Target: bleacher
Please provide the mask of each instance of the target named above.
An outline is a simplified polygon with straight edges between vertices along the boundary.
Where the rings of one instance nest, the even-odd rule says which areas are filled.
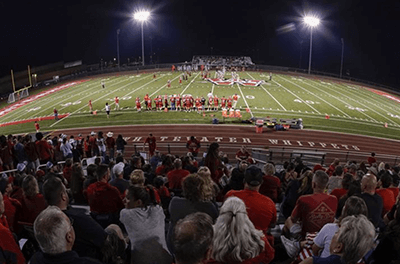
[[[250,57],[246,56],[213,56],[201,55],[197,55],[192,57],[192,65],[207,65],[213,67],[221,66],[236,67],[244,67],[251,66],[255,65],[252,61]]]

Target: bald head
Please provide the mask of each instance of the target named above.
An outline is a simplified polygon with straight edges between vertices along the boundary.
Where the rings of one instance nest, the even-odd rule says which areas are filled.
[[[362,192],[365,192],[373,194],[375,193],[375,190],[377,186],[377,181],[376,177],[372,174],[367,174],[365,175],[364,175],[361,182],[361,186]]]

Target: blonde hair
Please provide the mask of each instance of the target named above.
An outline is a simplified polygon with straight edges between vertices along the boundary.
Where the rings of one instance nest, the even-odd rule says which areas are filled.
[[[138,169],[137,169],[133,171],[130,176],[130,181],[131,185],[136,185],[143,186],[145,182],[144,172],[142,170]]]
[[[248,217],[245,204],[242,200],[236,197],[229,197],[224,203],[221,208],[219,217],[218,217],[214,226],[214,233],[212,258],[217,261],[226,263],[235,262],[239,262],[256,257],[264,250],[265,243],[262,239],[263,234],[262,231],[256,229]]]
[[[263,170],[266,176],[267,175],[274,175],[275,173],[275,167],[274,165],[270,163],[266,163],[263,168]]]
[[[204,194],[204,199],[205,201],[209,201],[213,200],[216,196],[216,192],[214,186],[215,186],[214,182],[211,178],[211,173],[208,167],[204,166],[200,167],[197,173],[204,181],[204,188],[203,186]]]

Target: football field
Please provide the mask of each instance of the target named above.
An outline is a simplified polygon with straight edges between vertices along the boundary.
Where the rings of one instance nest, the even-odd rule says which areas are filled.
[[[97,76],[72,82],[61,89],[59,85],[42,90],[37,94],[32,94],[28,103],[20,105],[11,111],[5,113],[4,109],[11,106],[3,103],[0,108],[0,134],[36,132],[32,120],[38,119],[42,131],[79,127],[131,125],[139,124],[201,123],[210,124],[213,118],[218,118],[221,123],[239,123],[252,117],[291,118],[303,118],[304,129],[324,130],[389,138],[400,139],[400,100],[398,96],[356,84],[345,83],[338,80],[328,80],[321,77],[307,77],[295,75],[273,74],[271,82],[268,73],[252,72],[239,72],[240,79],[263,80],[260,86],[244,86],[236,83],[232,85],[217,85],[201,78],[200,72],[195,72],[186,80],[179,83],[180,72],[157,72],[154,80],[153,73],[137,74],[130,73],[111,76]],[[172,111],[145,111],[143,99],[147,93],[153,100],[157,96],[180,94],[181,96],[189,94],[195,98],[200,95],[206,97],[210,92],[220,98],[232,96],[236,93],[239,97],[237,107],[241,110],[242,118],[223,118],[221,111],[205,112],[205,116],[194,112]],[[66,114],[67,116],[57,121],[52,118],[55,107],[60,115]],[[142,112],[136,111],[135,97],[139,97],[142,103]],[[109,120],[104,112],[107,101],[112,106]],[[114,110],[114,99],[117,95],[120,99],[120,111]],[[90,114],[88,103],[91,99],[96,114]],[[171,88],[167,87],[167,81],[171,79]],[[101,81],[105,82],[105,89],[101,87]],[[211,78],[215,77],[215,72],[211,72]],[[230,73],[224,77],[231,78]]]

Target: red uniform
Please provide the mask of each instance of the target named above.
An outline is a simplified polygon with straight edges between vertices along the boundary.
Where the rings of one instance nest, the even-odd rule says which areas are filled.
[[[137,110],[140,110],[141,109],[141,105],[139,97],[137,97],[136,100],[136,104]]]
[[[36,131],[39,131],[40,129],[39,123],[35,123],[35,127]]]
[[[115,104],[119,104],[119,98],[117,97],[115,97]]]
[[[219,105],[219,98],[215,96],[214,99],[214,105],[217,109]]]
[[[201,108],[201,102],[200,98],[196,98],[195,100],[195,104],[198,109]]]
[[[177,98],[176,96],[176,102],[177,108],[178,106],[181,107],[181,99],[179,95]]]
[[[168,88],[172,87],[171,86],[171,81],[169,79],[167,83]]]
[[[153,156],[154,154],[155,148],[156,150],[156,138],[154,136],[150,137],[150,136],[145,140],[145,144],[148,143],[149,147],[149,152],[150,156]]]
[[[230,98],[228,98],[227,101],[228,108],[232,108],[232,99]]]
[[[151,98],[148,98],[147,101],[147,105],[148,109],[150,109],[151,111],[152,107],[152,102]]]
[[[226,104],[226,98],[222,97],[221,100],[221,107],[224,108],[225,108]]]
[[[182,84],[182,78],[180,76],[179,81],[179,83]]]
[[[93,110],[91,109],[93,109],[91,100],[89,100],[88,105],[91,111]]]

